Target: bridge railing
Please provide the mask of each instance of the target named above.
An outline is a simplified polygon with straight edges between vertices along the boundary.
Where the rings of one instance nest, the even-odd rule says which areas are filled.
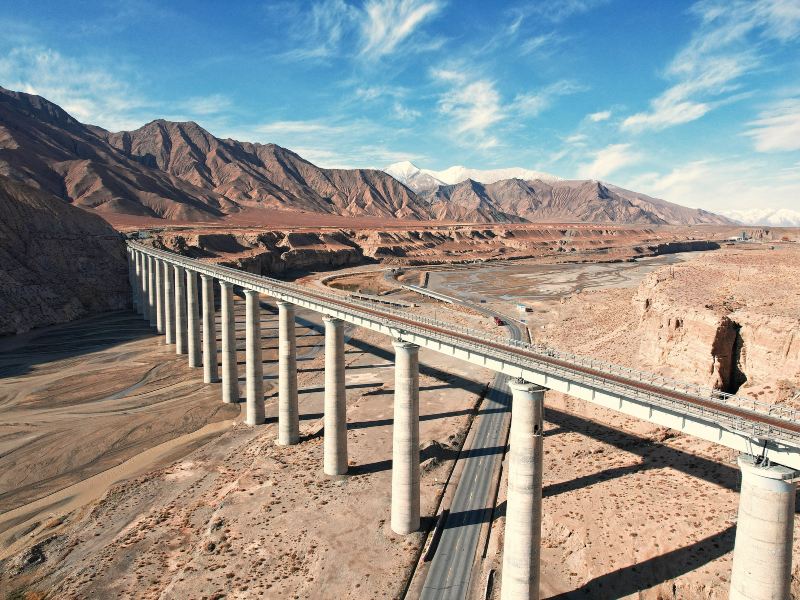
[[[720,412],[678,400],[663,392],[676,392],[721,407],[735,407],[744,411],[770,416],[788,422],[797,422],[800,412],[790,407],[770,404],[753,399],[726,393],[706,387],[576,354],[464,327],[454,323],[437,320],[407,311],[352,298],[343,297],[338,301],[330,301],[311,294],[307,287],[221,265],[207,263],[136,243],[128,242],[138,249],[189,269],[224,277],[232,283],[242,286],[252,285],[279,293],[290,293],[299,299],[325,307],[333,311],[341,311],[346,303],[346,310],[355,316],[372,321],[376,320],[375,311],[386,316],[385,324],[388,328],[431,337],[430,327],[436,329],[435,336],[450,344],[524,367],[533,366],[535,370],[559,374],[591,385],[602,384],[601,387],[619,390],[644,400],[657,399],[660,404],[673,404],[696,414],[713,415],[715,420],[720,420]],[[752,423],[726,413],[724,417],[739,430],[748,423],[761,431],[768,425]],[[615,379],[619,378],[644,385],[646,389],[629,386]],[[468,338],[490,341],[493,346],[477,343]],[[402,318],[406,323],[392,322],[391,317]],[[580,367],[594,372],[588,374],[572,367]],[[555,366],[549,358],[567,364]],[[800,437],[792,432],[780,429],[793,437]],[[457,333],[461,336],[450,336],[447,332]],[[359,308],[366,309],[370,312],[362,312]]]

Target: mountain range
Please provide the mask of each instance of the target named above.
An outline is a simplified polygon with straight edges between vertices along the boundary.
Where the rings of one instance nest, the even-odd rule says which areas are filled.
[[[178,222],[217,221],[245,210],[255,214],[262,208],[353,217],[478,223],[544,221],[573,222],[617,222],[647,224],[730,224],[731,220],[702,210],[690,209],[597,181],[559,179],[553,175],[522,169],[478,170],[455,167],[441,171],[419,169],[410,163],[396,163],[385,171],[374,169],[322,169],[282,146],[217,138],[194,122],[153,121],[134,131],[111,132],[99,127],[80,123],[60,107],[44,98],[0,88],[0,175],[71,204],[106,215],[155,218]]]
[[[440,186],[457,184],[470,179],[476,182],[488,184],[507,179],[538,180],[549,182],[557,181],[562,178],[547,173],[516,167],[491,170],[472,169],[461,166],[453,166],[441,171],[422,169],[408,161],[402,161],[387,166],[383,170],[412,189],[416,192],[425,192],[433,190]]]

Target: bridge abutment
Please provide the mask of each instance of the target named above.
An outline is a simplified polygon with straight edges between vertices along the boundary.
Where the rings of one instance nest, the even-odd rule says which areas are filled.
[[[201,367],[201,350],[200,327],[199,302],[198,291],[198,277],[196,272],[187,269],[186,274],[187,318],[188,358],[189,366],[194,368]]]
[[[545,389],[532,383],[511,381],[509,385],[512,392],[512,412],[508,474],[508,484],[501,592],[502,600],[526,600],[539,598],[539,590],[543,453],[543,401]]]
[[[216,317],[214,286],[214,278],[207,275],[201,275],[203,323],[202,328],[202,355],[203,363],[204,383],[214,383],[219,382],[215,315]]]
[[[236,360],[236,346],[235,319],[233,297],[233,284],[220,281],[221,297],[221,322],[222,344],[222,398],[224,403],[234,403],[239,401],[239,390]]]
[[[291,445],[299,443],[299,416],[297,382],[295,317],[295,304],[283,301],[278,301],[279,319],[279,341],[278,345],[279,375],[278,422],[278,435],[277,444],[282,445]]]
[[[263,424],[265,417],[261,337],[259,292],[250,290],[245,290],[246,314],[246,424],[253,426]]]
[[[186,354],[188,343],[187,305],[186,288],[186,276],[184,267],[176,266],[173,267],[174,277],[175,334],[176,354]]]
[[[345,368],[344,329],[342,320],[334,317],[326,316],[323,319],[325,326],[325,385],[324,408],[324,473],[328,475],[341,475],[347,473],[348,467]]]
[[[396,340],[393,344],[395,351],[395,381],[394,404],[391,515],[391,527],[394,532],[400,534],[408,534],[418,530],[420,525],[419,418],[419,378],[418,345]]]
[[[800,474],[796,471],[779,465],[766,466],[758,464],[754,456],[742,455],[738,460],[742,476],[731,580],[730,600],[782,600],[790,597],[791,572],[796,486],[793,480]]]

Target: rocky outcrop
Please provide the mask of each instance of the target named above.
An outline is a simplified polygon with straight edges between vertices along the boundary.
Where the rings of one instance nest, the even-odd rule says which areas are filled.
[[[798,295],[791,265],[767,254],[768,260],[757,266],[727,264],[721,259],[698,260],[662,269],[652,274],[641,283],[634,298],[639,313],[640,355],[645,367],[656,369],[666,366],[679,377],[729,393],[743,392],[751,395],[774,394],[776,380],[787,389],[800,388],[800,318],[797,311]],[[737,258],[743,262],[751,258],[745,253]],[[765,382],[772,382],[772,388],[763,388]]]
[[[0,176],[0,315],[0,335],[20,333],[36,327],[67,321],[96,312],[121,309],[128,305],[130,295],[124,242],[119,234],[98,216],[69,205],[50,195]]]

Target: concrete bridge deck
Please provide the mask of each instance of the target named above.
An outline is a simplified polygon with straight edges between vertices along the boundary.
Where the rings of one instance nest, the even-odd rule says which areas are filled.
[[[241,287],[247,295],[247,423],[254,426],[263,421],[259,349],[250,342],[258,338],[258,293],[277,299],[280,313],[279,444],[297,444],[297,396],[294,331],[294,306],[301,306],[326,315],[325,472],[334,475],[346,472],[346,408],[343,403],[342,322],[352,323],[393,337],[396,354],[392,502],[392,530],[406,534],[419,529],[418,348],[423,347],[487,368],[516,380],[510,386],[514,397],[510,442],[508,503],[502,584],[502,598],[538,598],[538,566],[541,504],[542,404],[545,389],[556,390],[602,406],[732,448],[751,456],[739,460],[746,478],[749,499],[740,506],[731,596],[739,598],[786,597],[790,578],[794,480],[800,467],[800,422],[794,410],[749,399],[517,340],[510,340],[363,301],[326,295],[310,288],[207,263],[129,242],[130,273],[135,305],[181,353],[188,353],[195,367],[198,361],[199,327],[196,275],[202,275],[204,300],[213,280],[219,281],[222,298],[223,341],[223,400],[238,398],[238,385],[226,371],[227,349],[234,334],[228,306],[233,286]],[[764,540],[757,523],[765,511],[775,523],[776,535]],[[204,322],[209,304],[203,302]],[[772,595],[760,595],[767,588]]]

